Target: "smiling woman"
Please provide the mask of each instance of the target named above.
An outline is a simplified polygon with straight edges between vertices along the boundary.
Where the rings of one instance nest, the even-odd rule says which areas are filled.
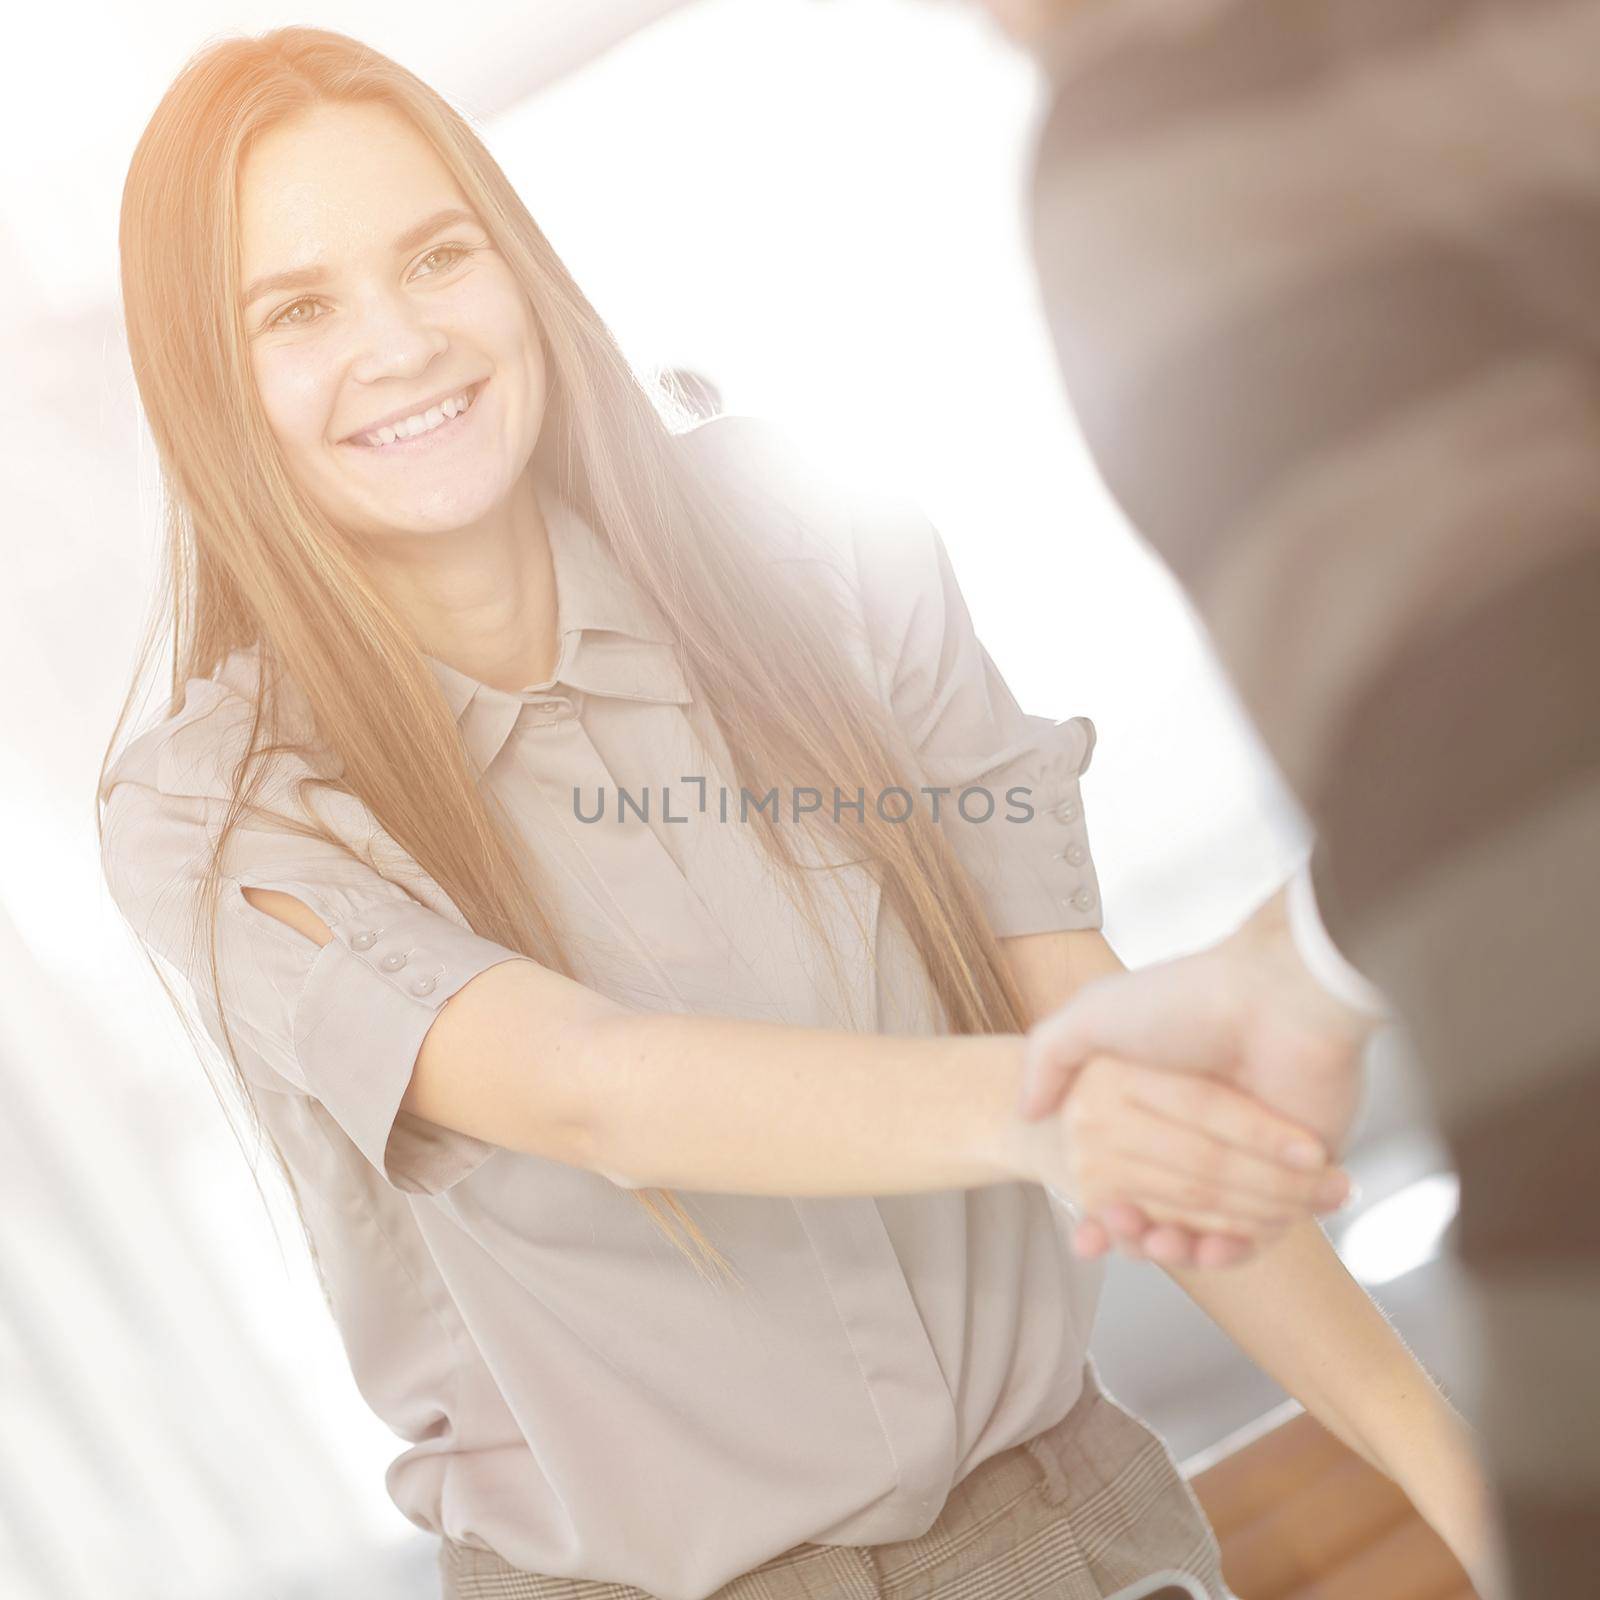
[[[1102,1595],[1131,1567],[1181,1566],[1222,1596],[1214,1540],[1159,1439],[1100,1395],[1084,1352],[1100,1275],[1072,1257],[1045,1183],[1072,1202],[1114,1199],[1154,1139],[1169,1218],[1265,1238],[1306,1214],[1327,1175],[1292,1163],[1299,1130],[1222,1085],[1101,1061],[1060,1118],[1024,1126],[1014,1112],[1024,1026],[1106,955],[1079,784],[1095,744],[1092,724],[1024,714],[977,637],[939,535],[903,500],[837,485],[767,426],[731,416],[675,433],[472,129],[426,84],[353,39],[298,27],[209,46],[168,89],[132,157],[120,225],[129,351],[165,478],[175,692],[164,718],[106,758],[101,858],[114,899],[152,955],[178,971],[283,1169],[363,1394],[408,1446],[387,1475],[397,1505],[440,1539],[448,1594],[711,1594],[855,1596],[878,1569],[980,1576],[999,1600],[1037,1594],[1048,1573]],[[764,803],[585,830],[564,812],[572,794],[699,783]],[[691,1191],[734,1265],[665,1184]]]
[[[405,586],[414,558],[392,536],[449,530],[462,551],[539,549],[533,506],[512,491],[540,436],[547,396],[543,347],[531,300],[435,150],[410,120],[387,103],[318,103],[256,135],[240,161],[238,191],[241,269],[250,324],[249,358],[262,409],[294,478],[333,520],[365,541],[370,573],[388,593]],[[469,668],[492,666],[505,642],[474,628],[476,642],[439,636],[451,623],[434,617],[429,642],[447,660],[466,642]],[[473,425],[444,427],[464,390],[475,396],[492,374],[495,381],[471,408]],[[519,594],[528,587],[509,569],[496,576],[496,593]],[[277,296],[306,288],[317,292],[282,302]]]

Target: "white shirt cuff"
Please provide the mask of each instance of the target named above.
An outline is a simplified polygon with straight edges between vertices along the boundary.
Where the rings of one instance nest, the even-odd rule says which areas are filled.
[[[1287,884],[1286,911],[1291,938],[1304,966],[1328,993],[1354,1011],[1375,1018],[1387,1018],[1390,1009],[1381,991],[1346,959],[1327,932],[1316,903],[1308,856]]]

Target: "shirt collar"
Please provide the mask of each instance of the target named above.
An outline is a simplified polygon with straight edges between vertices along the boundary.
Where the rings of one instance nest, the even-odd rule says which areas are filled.
[[[623,572],[601,539],[571,505],[539,481],[536,489],[549,540],[557,598],[558,658],[552,679],[514,692],[489,686],[424,652],[480,773],[494,760],[526,705],[559,696],[563,686],[585,694],[663,704],[685,704],[693,699],[667,624],[651,601]]]

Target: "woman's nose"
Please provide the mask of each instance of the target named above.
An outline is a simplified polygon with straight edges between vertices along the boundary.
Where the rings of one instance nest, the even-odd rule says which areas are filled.
[[[358,349],[353,374],[361,381],[370,381],[387,376],[406,376],[421,370],[433,358],[449,346],[445,332],[430,321],[424,310],[403,296],[390,296],[370,304],[359,318],[352,333]]]

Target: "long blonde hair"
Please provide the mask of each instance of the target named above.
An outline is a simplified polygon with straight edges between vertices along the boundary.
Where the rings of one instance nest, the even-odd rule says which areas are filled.
[[[623,572],[653,599],[676,639],[695,692],[720,731],[741,783],[759,795],[776,781],[872,792],[908,782],[894,728],[789,570],[780,588],[773,565],[755,559],[736,508],[675,448],[669,412],[639,380],[478,136],[438,93],[382,54],[336,32],[293,27],[212,43],[185,66],[157,106],[129,164],[120,219],[121,286],[132,367],[160,459],[165,566],[160,600],[101,770],[101,783],[158,639],[172,648],[171,713],[180,709],[185,681],[209,676],[235,647],[259,646],[263,682],[289,675],[339,764],[338,782],[448,895],[474,931],[571,977],[573,968],[540,897],[532,861],[486,803],[448,706],[416,641],[378,593],[338,528],[292,481],[254,389],[238,297],[236,176],[251,142],[276,123],[323,102],[382,102],[403,114],[438,153],[538,311],[550,393],[535,461],[606,542]],[[953,1032],[1020,1032],[1024,1011],[970,881],[938,827],[917,808],[905,822],[881,828],[868,817],[818,820],[879,883],[884,904],[904,921]],[[197,916],[210,924],[210,974],[239,1100],[277,1158],[315,1261],[316,1251],[288,1165],[262,1125],[220,1004],[215,917],[226,841],[252,800],[268,756],[288,746],[273,693],[256,703],[247,756],[198,896]],[[630,1191],[697,1268],[733,1271],[669,1189]],[[758,809],[756,830],[805,910],[812,890],[783,830]],[[308,812],[305,832],[329,837]],[[700,1255],[675,1236],[674,1216]]]

